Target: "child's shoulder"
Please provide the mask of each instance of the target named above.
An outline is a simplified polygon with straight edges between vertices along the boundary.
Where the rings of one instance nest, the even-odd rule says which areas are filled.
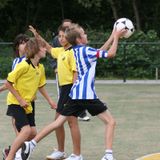
[[[43,70],[45,68],[43,64],[41,63],[40,62],[38,66],[40,70],[41,68]]]
[[[61,52],[65,50],[64,47],[52,47],[51,50],[53,52],[57,51],[55,52]]]

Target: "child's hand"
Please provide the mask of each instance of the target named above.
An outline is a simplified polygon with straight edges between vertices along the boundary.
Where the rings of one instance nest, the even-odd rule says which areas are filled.
[[[20,102],[20,106],[22,106],[24,108],[28,107],[28,103],[23,99],[22,99],[18,102]]]
[[[0,93],[4,90],[2,89],[4,88],[0,87]]]
[[[49,103],[52,109],[57,109],[57,104],[52,100],[50,100]]]
[[[33,33],[35,37],[39,35],[38,34],[36,30],[33,26],[29,25],[29,30]]]
[[[114,32],[114,37],[118,37],[119,38],[123,37],[123,36],[127,31],[127,29],[124,29],[117,31],[115,28],[114,30],[113,34]]]

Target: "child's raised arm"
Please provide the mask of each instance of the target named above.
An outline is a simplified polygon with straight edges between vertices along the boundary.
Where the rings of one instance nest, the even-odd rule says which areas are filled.
[[[113,29],[111,34],[107,41],[101,46],[100,50],[108,50],[113,41],[115,29]]]
[[[49,53],[51,53],[51,50],[52,46],[43,38],[42,37],[36,30],[33,26],[29,25],[29,30],[32,32],[36,39],[37,39],[41,41],[45,42],[47,51]]]
[[[113,29],[113,31],[110,37],[106,42],[101,48],[108,47],[108,45],[110,45],[111,43],[111,45],[108,51],[108,55],[107,58],[111,58],[115,56],[117,51],[119,38],[126,32],[126,29],[121,29],[123,30],[118,31],[115,29]]]

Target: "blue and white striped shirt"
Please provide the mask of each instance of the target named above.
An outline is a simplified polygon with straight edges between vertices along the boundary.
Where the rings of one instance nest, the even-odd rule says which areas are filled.
[[[71,90],[69,95],[71,98],[72,99],[96,99],[98,98],[95,92],[95,87],[94,83],[95,79],[95,71],[97,62],[97,58],[106,58],[108,54],[108,52],[96,49],[82,45],[78,45],[74,47],[73,47],[75,59],[76,59],[76,63],[78,75],[78,79],[77,80],[74,84]]]
[[[12,66],[12,70],[14,70],[16,67],[16,65],[26,59],[26,57],[24,56],[20,57],[18,57],[13,60]]]

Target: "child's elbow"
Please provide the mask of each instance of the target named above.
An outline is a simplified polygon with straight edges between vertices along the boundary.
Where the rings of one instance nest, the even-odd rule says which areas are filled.
[[[7,89],[10,85],[10,82],[6,80],[4,83],[4,84]]]

